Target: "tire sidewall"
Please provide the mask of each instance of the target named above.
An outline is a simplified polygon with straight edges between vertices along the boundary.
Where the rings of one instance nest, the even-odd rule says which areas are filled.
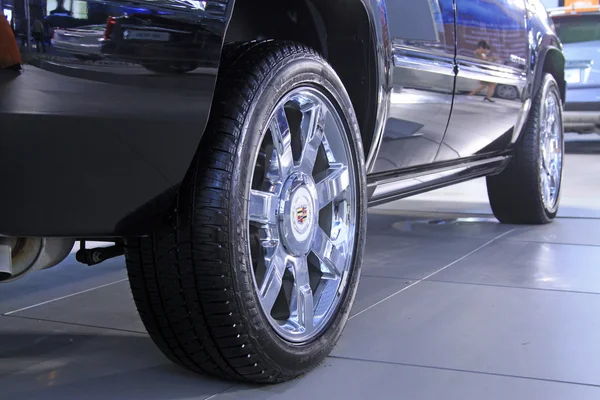
[[[289,56],[280,61],[255,92],[244,123],[237,148],[231,191],[232,195],[230,229],[235,235],[231,243],[233,281],[240,311],[252,344],[262,355],[268,355],[276,368],[286,375],[297,375],[299,371],[307,371],[324,358],[333,348],[348,318],[358,285],[363,254],[366,228],[366,174],[364,157],[358,124],[349,98],[340,80],[331,67],[316,55],[305,52]],[[266,132],[265,127],[275,106],[285,94],[302,86],[311,86],[326,95],[340,114],[345,125],[355,170],[357,215],[355,245],[351,270],[344,296],[338,305],[338,310],[328,327],[324,328],[321,334],[307,343],[296,344],[286,341],[277,334],[264,314],[256,291],[250,256],[248,232],[248,196],[258,150]]]

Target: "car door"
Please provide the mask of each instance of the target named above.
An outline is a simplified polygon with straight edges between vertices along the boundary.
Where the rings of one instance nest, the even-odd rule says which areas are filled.
[[[438,152],[448,121],[452,104],[454,77],[454,59],[455,53],[453,0],[424,0],[412,1],[386,0],[386,6],[388,27],[393,49],[393,74],[389,110],[377,157],[371,172],[378,173],[391,171],[432,162]]]
[[[522,107],[523,92],[527,82],[527,62],[529,54],[525,0],[456,0],[456,8],[457,64],[458,70],[452,115],[436,161],[443,161],[483,154],[506,148],[509,144]]]

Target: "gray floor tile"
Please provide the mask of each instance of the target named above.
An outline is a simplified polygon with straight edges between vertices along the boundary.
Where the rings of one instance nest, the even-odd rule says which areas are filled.
[[[91,291],[75,296],[19,312],[13,315],[30,318],[116,329],[145,333],[145,329],[137,313],[127,281],[117,284]],[[407,286],[411,281],[396,279],[387,279],[375,277],[361,277],[359,286],[352,311],[352,315],[357,313]]]
[[[440,238],[461,238],[492,239],[515,228],[516,226],[500,224],[494,217],[482,215],[465,215],[449,213],[438,213],[416,212],[407,211],[403,212],[381,209],[370,211],[368,223],[369,235],[401,235],[413,237]]]
[[[144,333],[145,329],[136,311],[128,281],[125,281],[106,287],[84,293],[68,298],[19,312],[14,315],[23,317],[94,326],[99,327],[126,330]]]
[[[410,213],[451,213],[468,217],[474,215],[478,215],[489,218],[493,218],[493,214],[486,197],[480,201],[469,201],[452,199],[450,200],[441,200],[437,197],[432,198],[428,198],[429,193],[425,193],[424,198],[417,197],[404,199],[377,207],[378,210],[392,210]],[[566,201],[563,196],[558,214],[558,218],[600,218],[600,209],[595,203],[595,198],[584,198],[574,197]],[[461,195],[464,198],[474,198],[466,192]]]
[[[509,286],[600,293],[600,247],[511,241],[500,240],[494,242],[477,252],[436,275],[431,279],[437,281],[444,281],[502,285]]]
[[[0,314],[5,313],[84,290],[120,280],[126,278],[125,263],[123,257],[113,259],[94,267],[90,267],[77,263],[73,254],[57,266],[47,270],[34,272],[18,280],[0,285]]]
[[[422,365],[592,384],[600,384],[600,342],[598,338],[600,331],[600,296],[567,292],[532,290],[432,282],[422,282],[352,319],[333,354],[338,356],[370,360]]]
[[[480,215],[485,217],[492,218],[493,214],[487,199],[479,201],[444,201],[437,198],[428,198],[429,193],[422,195],[423,198],[412,197],[381,205],[376,208],[383,210],[397,210],[403,212],[421,212],[438,213],[459,214],[467,217],[470,215]]]
[[[414,237],[386,232],[377,233],[368,235],[363,270],[363,276],[372,276],[408,279],[421,279],[453,262],[486,243],[487,239],[441,238]]]
[[[508,240],[515,240],[539,242],[572,244],[600,246],[600,219],[556,219],[553,223],[540,226],[533,226],[510,233],[504,237]]]
[[[276,386],[257,387],[238,385],[215,397],[214,400],[237,399],[241,400],[264,399],[290,400],[304,397],[317,400],[350,399],[362,399],[467,400],[505,400],[509,399],[546,400],[585,399],[596,400],[600,395],[600,388],[578,385],[458,371],[368,362],[344,359],[329,358],[322,366],[301,379]]]
[[[409,285],[413,281],[398,279],[394,279],[375,277],[362,276],[351,313],[353,315],[364,310],[374,304],[399,291]]]
[[[224,382],[197,375],[175,366],[161,355],[147,335],[74,326],[66,324],[42,322],[14,317],[0,317],[0,360],[9,360],[9,362],[0,362],[0,384],[2,388],[2,398],[11,399],[21,398],[30,400],[35,399],[53,400],[80,399],[116,400],[149,399],[204,399],[233,386],[228,382]]]

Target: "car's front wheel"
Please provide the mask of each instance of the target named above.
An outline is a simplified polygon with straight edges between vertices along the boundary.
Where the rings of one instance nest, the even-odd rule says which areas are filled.
[[[170,359],[189,368],[219,376],[254,382],[280,382],[296,377],[310,370],[327,356],[337,341],[348,318],[359,280],[366,228],[365,164],[358,126],[349,97],[333,69],[311,49],[292,43],[268,41],[243,44],[232,49],[224,59],[210,120],[193,165],[178,195],[177,205],[166,226],[148,238],[127,240],[126,253],[130,283],[140,315],[151,337]]]

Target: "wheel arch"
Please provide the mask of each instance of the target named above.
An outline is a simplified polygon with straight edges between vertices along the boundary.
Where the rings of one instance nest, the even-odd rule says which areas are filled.
[[[526,126],[526,122],[531,113],[531,103],[535,98],[543,83],[543,78],[546,73],[551,74],[557,82],[563,106],[566,100],[566,84],[564,74],[565,59],[558,41],[556,45],[547,45],[537,52],[536,63],[533,72],[533,79],[530,88],[529,97],[526,108],[526,112],[521,114],[520,119],[512,139],[510,148],[513,148],[522,138],[524,130]]]
[[[540,51],[538,67],[536,70],[534,84],[534,92],[532,93],[534,96],[541,87],[544,74],[548,73],[552,75],[558,84],[561,95],[561,98],[563,105],[566,100],[566,86],[564,70],[565,66],[565,57],[561,50],[555,46],[547,46]]]
[[[314,48],[329,62],[340,77],[351,99],[360,127],[365,155],[370,153],[373,142],[378,110],[378,83],[377,33],[370,9],[362,0],[291,0],[283,2],[276,0],[236,0],[225,36],[225,42],[261,39],[293,40]]]

